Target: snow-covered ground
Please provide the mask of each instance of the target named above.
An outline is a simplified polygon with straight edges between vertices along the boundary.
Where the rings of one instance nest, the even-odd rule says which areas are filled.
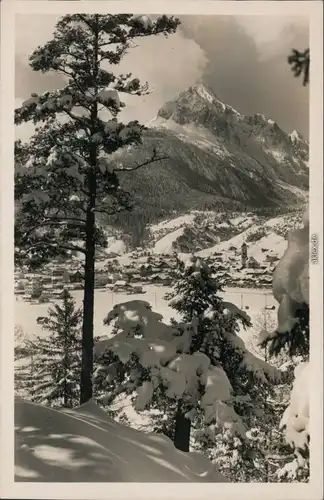
[[[117,255],[122,255],[126,253],[126,247],[125,243],[121,240],[119,239],[115,239],[108,247],[106,250],[107,255],[108,254],[110,253],[114,253]]]
[[[239,225],[242,227],[247,227],[251,225],[254,221],[256,218],[257,217],[252,215],[252,216],[241,215],[229,220],[230,223],[235,226]]]
[[[152,225],[150,228],[151,233],[155,233],[164,230],[169,230],[171,231],[179,228],[183,225],[187,224],[191,224],[194,221],[195,217],[195,213],[191,213],[181,216],[177,217],[173,219],[168,219],[157,224]]]
[[[265,258],[265,254],[261,249],[267,249],[267,253],[281,257],[284,253],[287,247],[287,241],[281,236],[275,233],[271,233],[261,238],[256,242],[250,245],[249,250],[249,256],[254,257],[258,262],[262,262]]]
[[[160,254],[171,254],[174,252],[173,243],[182,235],[184,231],[184,227],[181,227],[169,233],[168,234],[157,241],[153,249],[153,253]]]
[[[167,302],[163,298],[166,293],[170,291],[170,288],[161,286],[151,285],[143,286],[144,294],[140,294],[128,295],[124,293],[114,293],[104,289],[95,291],[95,304],[94,327],[96,336],[107,335],[110,331],[109,327],[103,325],[103,319],[112,308],[116,304],[133,300],[144,300],[150,303],[154,311],[161,314],[164,322],[169,323],[171,318],[179,318],[174,310],[169,307]],[[248,306],[250,308],[246,311],[252,319],[266,306],[277,305],[270,290],[260,290],[240,288],[232,288],[226,290],[224,294],[224,299],[244,309]],[[15,305],[15,323],[22,326],[26,336],[30,338],[34,335],[47,335],[46,331],[42,330],[42,326],[37,324],[37,317],[42,316],[46,316],[50,304],[32,304],[17,298]],[[80,290],[71,292],[78,308],[82,305],[83,295],[83,291]],[[248,336],[248,332],[242,334]]]
[[[92,401],[72,411],[59,411],[18,399],[15,404],[15,427],[16,431],[15,454],[15,481],[32,482],[179,482],[227,482],[209,460],[199,453],[184,453],[176,450],[170,439],[157,434],[140,432],[120,424],[113,420]]]

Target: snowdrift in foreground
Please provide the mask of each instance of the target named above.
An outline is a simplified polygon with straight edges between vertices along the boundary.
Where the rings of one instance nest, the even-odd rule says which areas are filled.
[[[92,401],[74,410],[55,410],[20,399],[16,399],[15,407],[15,481],[26,482],[185,482],[227,482],[208,459],[197,453],[184,453],[176,450],[169,439],[154,433],[145,434],[120,424],[109,418],[106,413]]]

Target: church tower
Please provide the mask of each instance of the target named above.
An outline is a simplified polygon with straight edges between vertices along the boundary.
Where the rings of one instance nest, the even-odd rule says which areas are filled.
[[[242,268],[244,268],[246,267],[247,259],[247,246],[245,242],[244,241],[241,247],[241,258]]]

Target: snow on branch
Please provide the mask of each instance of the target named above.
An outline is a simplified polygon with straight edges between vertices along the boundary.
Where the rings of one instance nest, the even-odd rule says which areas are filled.
[[[280,304],[278,314],[278,332],[281,333],[294,326],[294,312],[297,304],[309,304],[309,225],[307,221],[303,228],[295,231],[288,236],[288,247],[282,258],[275,269],[273,281],[273,295]]]
[[[288,246],[283,256],[279,262],[274,272],[273,279],[273,294],[275,298],[279,303],[278,314],[278,323],[275,333],[270,333],[268,337],[263,333],[260,343],[264,347],[270,342],[269,352],[277,354],[282,347],[287,344],[292,355],[296,352],[308,353],[309,335],[309,225],[308,214],[305,213],[303,221],[304,225],[301,229],[297,229],[288,235]]]
[[[285,431],[285,438],[287,443],[294,449],[300,466],[304,466],[304,461],[305,453],[308,453],[309,441],[309,400],[310,366],[308,362],[299,364],[295,369],[295,379],[290,398],[290,402],[283,415],[280,425]]]
[[[147,301],[134,300],[129,302],[116,305],[109,313],[104,320],[104,324],[109,324],[114,326],[113,334],[110,338],[99,341],[94,348],[94,353],[101,365],[100,370],[108,376],[116,360],[124,365],[133,364],[134,356],[138,363],[135,370],[131,371],[128,387],[137,387],[137,396],[135,407],[139,411],[143,410],[150,405],[156,390],[163,388],[166,397],[172,400],[184,400],[191,408],[195,408],[201,396],[201,407],[209,426],[227,426],[234,433],[244,433],[244,427],[239,417],[232,406],[232,389],[229,379],[221,366],[211,366],[211,359],[205,354],[198,351],[190,354],[189,350],[193,336],[196,332],[196,324],[191,322],[174,325],[163,324],[161,315],[153,312]],[[109,351],[116,357],[105,366],[105,357]],[[145,370],[145,379],[140,382],[142,371]],[[188,411],[189,419],[193,412]]]
[[[232,303],[230,302],[223,302],[223,305],[225,309],[225,311],[228,316],[232,315],[241,317],[244,320],[249,324],[251,324],[251,317],[244,311]]]
[[[107,88],[100,91],[97,95],[97,99],[100,103],[109,108],[109,107],[118,108],[120,107],[120,101],[118,91],[115,89],[111,89]]]

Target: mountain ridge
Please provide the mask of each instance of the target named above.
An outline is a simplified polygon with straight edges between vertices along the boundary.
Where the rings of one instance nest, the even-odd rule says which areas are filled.
[[[252,116],[245,116],[221,101],[200,83],[179,93],[177,97],[160,108],[158,114],[148,125],[143,137],[143,144],[124,153],[119,158],[126,167],[144,161],[150,156],[154,147],[167,159],[133,172],[120,174],[121,186],[134,194],[134,210],[132,214],[122,215],[117,220],[130,228],[137,225],[140,217],[147,223],[152,223],[172,214],[180,214],[192,210],[218,210],[222,208],[242,211],[260,209],[286,211],[289,206],[297,206],[308,197],[309,176],[308,157],[308,144],[298,132],[286,133],[272,120],[259,113]]]

